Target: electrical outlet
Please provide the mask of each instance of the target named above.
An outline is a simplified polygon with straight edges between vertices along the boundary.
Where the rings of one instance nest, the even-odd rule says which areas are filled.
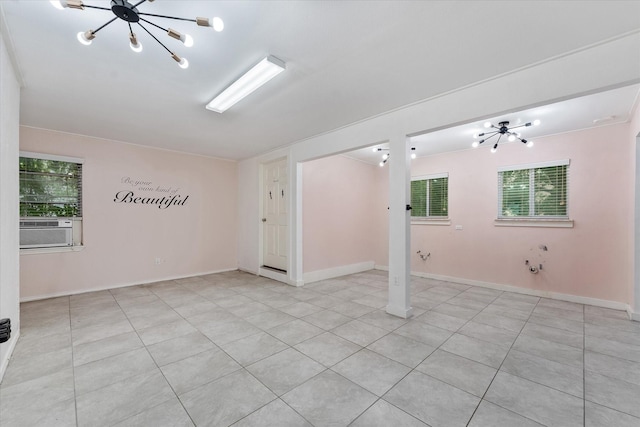
[[[456,230],[460,231],[463,230],[463,226],[461,225],[456,225],[455,227],[455,231]]]

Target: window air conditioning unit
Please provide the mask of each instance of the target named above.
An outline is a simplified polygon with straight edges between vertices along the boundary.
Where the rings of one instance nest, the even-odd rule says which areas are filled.
[[[56,247],[73,246],[73,224],[72,220],[64,219],[30,219],[20,221],[20,248],[37,248]]]

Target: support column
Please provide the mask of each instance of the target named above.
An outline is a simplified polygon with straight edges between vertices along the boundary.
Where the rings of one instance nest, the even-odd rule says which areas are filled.
[[[393,136],[389,143],[389,214],[389,295],[388,304],[386,309],[387,313],[403,318],[411,317],[410,296],[410,212],[407,207],[410,203],[410,152],[408,144],[408,138],[404,135]]]

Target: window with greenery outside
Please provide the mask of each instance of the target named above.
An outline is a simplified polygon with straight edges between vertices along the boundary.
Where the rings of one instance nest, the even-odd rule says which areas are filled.
[[[437,177],[439,178],[421,179],[416,179],[411,181],[411,204],[412,208],[411,213],[411,217],[448,217],[448,177]]]
[[[82,164],[62,161],[25,157],[19,157],[20,203],[20,217],[82,217],[81,186]]]
[[[500,202],[500,217],[567,217],[567,191],[568,165],[555,166],[505,171],[499,172],[500,184],[499,190]]]

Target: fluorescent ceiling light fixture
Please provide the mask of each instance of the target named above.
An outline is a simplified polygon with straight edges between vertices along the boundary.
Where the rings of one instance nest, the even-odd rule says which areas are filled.
[[[262,60],[206,105],[206,109],[220,113],[225,111],[248,95],[253,92],[279,74],[285,69],[285,63],[271,55]]]

